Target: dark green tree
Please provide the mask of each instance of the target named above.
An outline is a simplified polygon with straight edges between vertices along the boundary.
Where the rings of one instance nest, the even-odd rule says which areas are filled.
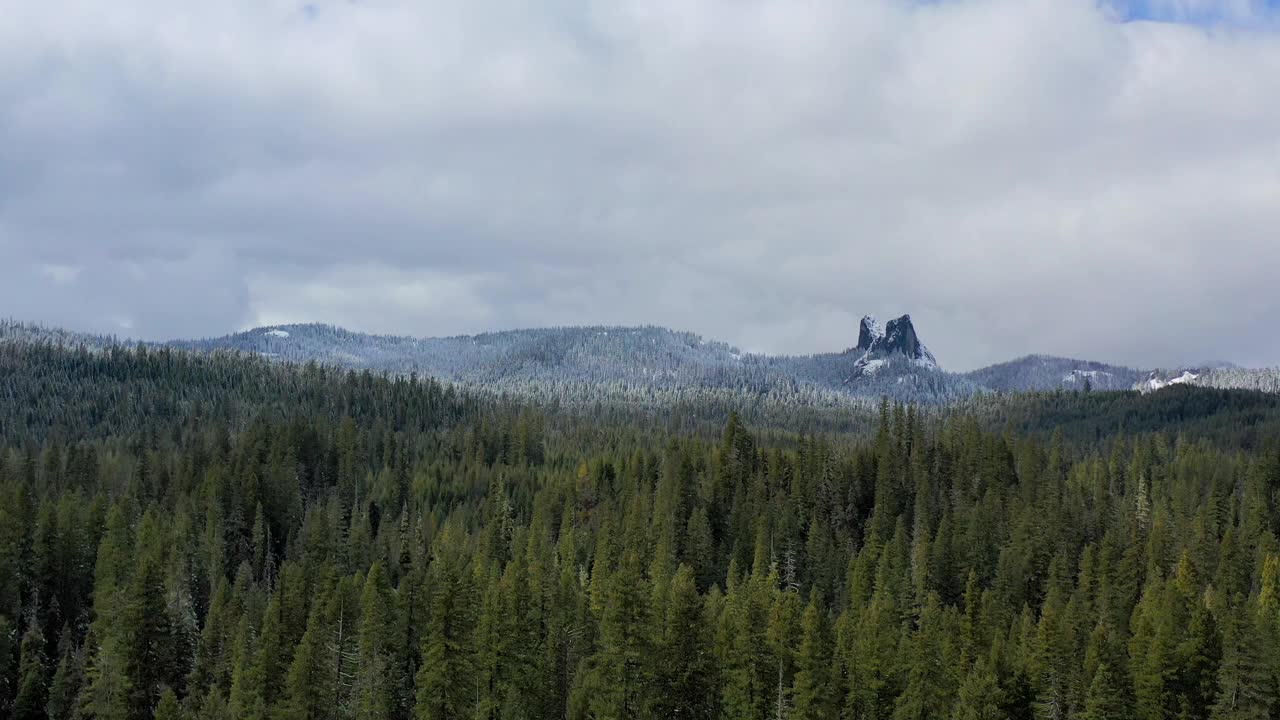
[[[13,720],[45,720],[48,694],[48,687],[46,674],[45,639],[33,616],[27,631],[23,636],[20,646],[17,695],[13,709]]]
[[[801,639],[796,660],[796,672],[791,693],[792,711],[790,716],[796,720],[819,720],[835,716],[837,711],[835,686],[832,681],[833,654],[831,633],[825,610],[820,606],[816,593],[812,593],[801,619]]]

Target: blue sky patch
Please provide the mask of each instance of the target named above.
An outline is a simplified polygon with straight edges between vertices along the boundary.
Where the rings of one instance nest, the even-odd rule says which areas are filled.
[[[1147,20],[1205,25],[1225,24],[1238,25],[1270,25],[1280,18],[1280,0],[1102,0],[1102,4],[1109,6],[1117,12],[1120,18],[1126,21]]]

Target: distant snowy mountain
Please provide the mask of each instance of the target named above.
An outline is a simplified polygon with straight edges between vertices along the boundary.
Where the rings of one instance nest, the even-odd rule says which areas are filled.
[[[800,398],[826,403],[873,399],[886,395],[895,399],[930,402],[958,399],[983,391],[962,378],[939,371],[932,356],[918,340],[908,317],[889,324],[889,331],[867,341],[867,349],[806,356],[770,356],[746,353],[732,346],[693,334],[656,327],[567,327],[521,330],[442,338],[421,338],[363,334],[319,324],[269,326],[217,338],[170,342],[169,346],[198,351],[234,350],[292,362],[320,362],[358,369],[428,375],[447,381],[525,395],[585,398],[595,392],[678,395],[698,390],[743,392],[756,396]],[[875,360],[887,370],[874,373],[858,372],[858,362]]]
[[[273,326],[211,339],[171,342],[172,346],[205,351],[229,349],[297,362],[319,361],[353,368],[392,372],[429,374],[453,381],[496,382],[509,377],[572,379],[591,382],[614,381],[638,382],[655,386],[678,384],[711,385],[740,384],[759,374],[757,361],[728,344],[705,340],[698,335],[651,327],[576,327],[521,330],[441,338],[420,338],[356,333],[327,325],[307,324]]]
[[[1129,368],[1088,361],[1042,355],[1029,355],[1015,360],[994,365],[967,373],[965,376],[977,384],[997,391],[1010,392],[1067,389],[1128,390],[1145,375],[1142,371]]]
[[[1174,383],[1280,392],[1280,370],[1246,370],[1225,366],[1159,371],[1144,371],[1089,361],[1033,355],[966,373],[946,373],[922,340],[909,315],[902,315],[882,327],[869,315],[859,325],[856,345],[844,351],[800,356],[773,356],[745,353],[730,345],[662,327],[558,327],[432,338],[364,334],[322,324],[291,324],[262,327],[221,337],[142,344],[201,352],[233,351],[296,363],[316,362],[357,370],[428,376],[465,386],[556,402],[595,402],[611,398],[657,405],[714,398],[745,402],[765,401],[830,406],[875,401],[884,396],[899,401],[946,403],[984,393],[1060,390],[1153,391]],[[99,349],[140,345],[123,339],[0,320],[0,342],[34,342]]]

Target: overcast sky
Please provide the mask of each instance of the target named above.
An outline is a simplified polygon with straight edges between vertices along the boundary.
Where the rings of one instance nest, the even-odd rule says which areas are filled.
[[[438,335],[557,324],[659,324],[698,332],[754,351],[800,353],[850,347],[861,315],[911,313],[922,338],[948,369],[966,369],[1034,351],[1147,366],[1221,358],[1252,366],[1280,364],[1280,15],[1276,0],[1143,0],[1125,7],[1086,0],[391,0],[342,1],[0,0],[0,316],[151,339],[213,335],[264,324],[320,320],[363,331]]]

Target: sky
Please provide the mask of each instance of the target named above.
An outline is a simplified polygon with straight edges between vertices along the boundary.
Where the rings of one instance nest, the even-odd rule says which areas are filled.
[[[752,351],[795,354],[851,347],[862,314],[910,315],[943,367],[961,371],[1036,351],[1148,367],[1222,359],[1253,367],[1280,364],[1280,0],[857,0],[384,0],[340,1],[0,0],[0,316],[145,339],[218,335],[258,325],[321,321],[361,331],[431,336],[550,325],[657,324],[700,333]]]

